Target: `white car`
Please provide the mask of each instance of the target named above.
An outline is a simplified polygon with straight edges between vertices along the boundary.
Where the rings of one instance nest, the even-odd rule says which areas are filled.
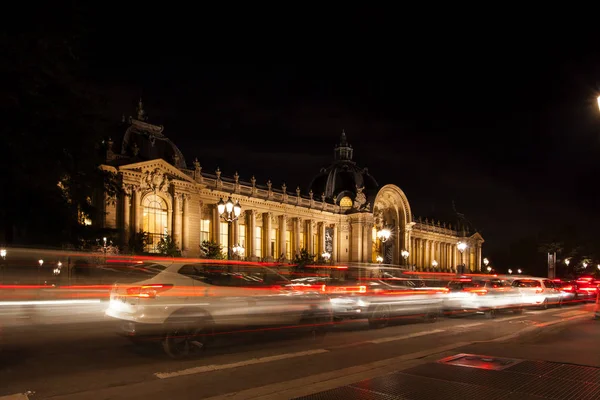
[[[549,305],[562,306],[563,298],[560,288],[555,285],[550,279],[544,278],[528,277],[530,278],[515,279],[512,283],[512,287],[518,289],[523,296],[525,303],[530,306],[538,306],[544,309],[548,309]]]
[[[289,281],[274,271],[259,264],[225,261],[227,262],[212,261],[205,263],[170,263],[134,264],[119,271],[120,279],[113,287],[106,315],[119,321],[120,331],[132,338],[151,336],[160,338],[166,353],[173,358],[177,358],[191,355],[202,349],[211,335],[220,330],[252,326],[308,326],[314,335],[322,335],[332,320],[331,306],[328,298],[317,289],[300,289],[289,286]]]

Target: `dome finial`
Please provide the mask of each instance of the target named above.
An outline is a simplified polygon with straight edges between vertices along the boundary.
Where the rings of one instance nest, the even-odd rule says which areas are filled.
[[[340,139],[340,143],[334,148],[334,152],[335,160],[340,161],[351,161],[353,157],[353,150],[351,145],[349,145],[346,136],[345,131],[346,130],[342,129],[342,133]]]
[[[140,97],[137,109],[137,118],[138,120],[143,121],[147,120],[147,117],[145,111],[143,107],[143,102],[141,97]]]

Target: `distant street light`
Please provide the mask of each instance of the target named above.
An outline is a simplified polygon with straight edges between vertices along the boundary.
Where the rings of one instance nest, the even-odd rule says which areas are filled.
[[[488,273],[491,273],[492,269],[492,267],[488,266],[487,269]]]
[[[435,260],[432,261],[432,266],[434,269],[437,268],[438,264],[439,263]]]
[[[513,270],[512,272],[512,269],[508,269],[508,273],[511,274],[512,274]]]
[[[5,249],[0,249],[0,258],[5,259],[7,254],[7,250]]]
[[[584,261],[582,265],[583,265],[583,268],[587,268],[588,264],[588,263]]]
[[[519,269],[517,270],[518,274],[521,274],[523,272],[521,271],[523,270]]]
[[[487,267],[489,263],[489,260],[486,258],[484,258],[483,261],[484,265]]]
[[[324,262],[329,262],[330,258],[331,258],[331,254],[329,252],[325,252],[321,254],[321,257],[326,261]]]
[[[376,257],[376,261],[379,263],[382,263],[383,261],[383,257],[379,255]]]
[[[230,196],[225,203],[221,197],[217,205],[218,213],[228,224],[228,240],[227,247],[228,259],[232,259],[231,254],[232,249],[228,242],[232,240],[232,222],[238,219],[241,213],[241,206],[238,201],[234,204]]]
[[[564,260],[564,262],[566,265],[568,267],[570,263],[570,259],[568,258]]]

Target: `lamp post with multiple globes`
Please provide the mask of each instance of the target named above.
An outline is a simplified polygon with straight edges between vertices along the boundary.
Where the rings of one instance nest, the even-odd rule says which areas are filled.
[[[238,219],[241,213],[241,206],[238,201],[234,204],[230,196],[225,203],[221,197],[217,205],[218,213],[222,219],[228,223],[228,236],[227,251],[228,259],[231,260],[232,258],[232,247],[229,242],[231,241],[232,235],[232,223]],[[238,246],[236,246],[236,250],[240,250]]]
[[[460,270],[462,270],[458,273],[464,273],[465,266],[464,261],[464,251],[465,251],[467,247],[466,243],[459,241],[457,244],[457,248],[459,251],[461,255],[461,266]]]

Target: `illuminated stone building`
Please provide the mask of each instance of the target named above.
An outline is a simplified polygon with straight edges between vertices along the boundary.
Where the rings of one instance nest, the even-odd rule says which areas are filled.
[[[461,255],[457,248],[459,240],[467,244],[463,257],[466,268],[480,271],[482,238],[478,233],[468,231],[466,225],[459,222],[453,225],[427,220],[415,220],[407,196],[398,186],[391,184],[380,186],[366,168],[360,168],[353,160],[353,149],[343,132],[335,150],[332,164],[318,173],[308,189],[275,187],[270,180],[262,181],[253,176],[244,179],[237,173],[231,177],[223,176],[220,170],[205,172],[197,159],[189,166],[178,148],[163,134],[163,127],[149,123],[140,101],[136,117],[130,117],[118,152],[113,151],[114,143],[109,139],[106,161],[102,168],[117,173],[122,180],[124,194],[115,199],[106,199],[102,221],[103,227],[118,229],[124,245],[135,232],[147,232],[152,242],[147,250],[152,252],[162,236],[171,235],[185,256],[199,256],[202,240],[219,242],[224,248],[243,247],[243,258],[250,260],[292,260],[303,248],[316,257],[327,252],[332,262],[374,263],[381,255],[384,263],[415,266],[419,269],[429,269],[437,263],[437,269],[448,270],[461,264]],[[241,205],[242,213],[233,223],[230,236],[227,222],[220,217],[216,203],[229,198]],[[392,233],[385,243],[376,235],[380,230]],[[401,253],[408,251],[407,260]]]

